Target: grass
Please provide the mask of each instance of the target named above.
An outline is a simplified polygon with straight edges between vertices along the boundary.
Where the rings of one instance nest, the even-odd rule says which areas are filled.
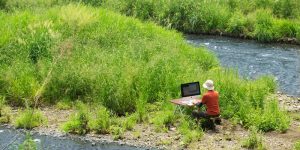
[[[62,130],[63,130],[66,132],[78,134],[82,135],[87,133],[90,129],[88,125],[89,125],[89,121],[91,120],[91,115],[87,106],[87,105],[84,104],[80,102],[76,105],[77,112],[71,115],[69,121],[63,124],[62,126]],[[98,125],[96,121],[95,122],[95,123],[91,125],[96,126]],[[102,131],[101,129],[98,130]]]
[[[182,118],[180,121],[179,131],[180,133],[183,137],[181,143],[181,145],[186,146],[193,142],[200,140],[204,133],[199,125],[196,124],[194,120],[188,117],[184,117],[186,118]]]
[[[15,123],[16,128],[20,128],[31,129],[35,127],[37,127],[41,125],[46,123],[46,119],[45,118],[39,110],[27,109],[23,110],[25,111],[21,111],[19,115],[16,119],[14,125]]]
[[[18,146],[18,149],[21,150],[37,150],[37,145],[33,140],[29,133],[27,133],[25,139],[23,143]]]
[[[203,48],[196,48],[187,44],[181,34],[174,30],[167,30],[152,23],[144,23],[136,19],[124,16],[102,8],[97,8],[80,4],[70,4],[61,6],[41,7],[43,13],[38,9],[18,9],[19,11],[8,10],[8,12],[0,11],[0,29],[5,36],[0,37],[1,50],[0,63],[0,93],[5,96],[8,104],[16,106],[26,106],[25,102],[32,106],[36,94],[42,86],[44,88],[40,94],[41,104],[57,104],[64,108],[63,100],[83,102],[77,106],[78,111],[62,128],[67,132],[84,134],[90,131],[111,132],[120,137],[124,131],[132,128],[136,122],[151,122],[159,129],[165,130],[176,122],[177,118],[173,114],[174,106],[167,100],[180,97],[179,85],[185,82],[198,81],[202,83],[208,79],[214,80],[216,89],[220,94],[220,104],[222,116],[226,118],[235,118],[245,126],[255,126],[260,130],[267,131],[276,130],[285,131],[289,125],[289,118],[285,117],[285,112],[278,108],[276,99],[268,100],[268,94],[276,92],[276,84],[272,77],[262,77],[256,80],[246,80],[241,78],[236,71],[220,68],[219,63],[214,54]],[[200,14],[189,14],[184,11],[190,6],[196,9],[201,4],[183,3],[177,0],[175,5],[160,3],[154,5],[165,6],[172,16],[166,19],[167,13],[158,17],[163,25],[175,26],[184,30],[190,29],[210,31],[216,31],[220,28],[225,29],[227,24],[222,20],[230,20],[228,9],[219,4],[215,6],[205,2],[206,9],[198,9],[207,15],[212,11],[212,15],[196,16]],[[246,19],[235,25],[234,20],[246,12],[239,12],[231,22],[233,27],[228,29],[238,34],[252,26],[251,32],[263,35],[259,37],[269,40],[268,33],[259,33],[260,30],[269,29],[269,25],[274,25],[271,13],[263,9],[256,12],[251,16],[247,15]],[[156,9],[152,10],[153,1],[144,1],[149,9],[142,7],[135,7],[144,10],[143,18],[151,18]],[[203,17],[208,26],[204,26],[196,20],[191,28],[189,23],[182,22],[183,18],[190,17]],[[108,117],[117,116],[126,116],[124,127],[114,123],[110,124]],[[20,126],[25,127],[34,125],[24,125],[29,115],[25,115],[19,118]],[[104,106],[97,113],[84,104]],[[91,115],[97,115],[104,120],[97,120],[89,126]],[[183,132],[189,137],[198,136],[197,132]],[[139,11],[135,11],[126,13],[139,15]],[[155,117],[149,118],[150,112]],[[137,1],[133,6],[143,1]],[[275,117],[270,113],[275,111]],[[258,21],[252,24],[253,19]],[[178,10],[181,14],[175,14]],[[161,107],[155,107],[158,103]]]
[[[11,109],[10,107],[6,105],[5,97],[0,96],[0,123],[9,123],[11,120]]]
[[[259,134],[257,129],[255,127],[251,127],[250,130],[250,134],[248,138],[244,141],[243,146],[244,147],[250,149],[264,150],[266,149],[264,145],[263,144],[262,138],[260,134]]]
[[[103,133],[101,134],[108,133],[109,133],[109,129],[111,125],[110,113],[109,112],[105,107],[99,107],[97,110],[96,115],[94,117],[89,123],[91,130],[96,130],[97,133]]]
[[[300,150],[300,141],[298,140],[299,141],[295,142],[294,146],[294,150]]]

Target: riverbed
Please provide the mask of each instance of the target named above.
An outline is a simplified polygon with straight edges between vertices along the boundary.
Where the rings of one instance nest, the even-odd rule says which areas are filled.
[[[281,44],[264,44],[256,42],[252,40],[246,40],[224,37],[211,36],[207,36],[187,35],[186,38],[188,43],[198,47],[205,47],[216,54],[219,59],[222,66],[225,67],[235,68],[238,70],[239,74],[248,79],[254,79],[263,75],[270,75],[274,76],[277,81],[279,87],[278,90],[288,95],[300,97],[300,47],[291,45]]]
[[[125,145],[121,145],[117,143],[99,142],[88,141],[78,137],[64,136],[59,136],[61,137],[46,135],[41,135],[37,133],[31,133],[32,138],[36,144],[38,149],[53,150],[62,150],[60,149],[69,150],[81,150],[85,149],[90,150],[143,150],[147,148],[142,148],[131,146]],[[18,130],[11,128],[0,126],[0,150],[5,150],[18,149],[18,145],[20,145],[25,139],[26,132],[23,130]]]

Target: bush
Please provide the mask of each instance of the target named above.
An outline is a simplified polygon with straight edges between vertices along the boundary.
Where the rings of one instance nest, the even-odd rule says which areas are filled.
[[[41,125],[46,123],[46,119],[45,118],[39,110],[30,109],[29,107],[29,109],[25,109],[25,110],[20,112],[18,117],[16,119],[15,124],[16,128],[20,128],[31,129],[35,127],[37,127]]]
[[[254,127],[251,127],[250,130],[250,134],[248,138],[248,139],[245,140],[243,144],[243,147],[250,149],[266,150],[265,149],[267,148],[264,147],[261,135],[257,132],[259,131]]]

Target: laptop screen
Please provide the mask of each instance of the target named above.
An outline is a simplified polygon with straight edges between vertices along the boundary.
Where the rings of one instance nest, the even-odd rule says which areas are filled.
[[[202,94],[200,93],[200,89],[199,82],[191,82],[193,83],[189,83],[181,84],[181,93],[182,97],[193,96]]]

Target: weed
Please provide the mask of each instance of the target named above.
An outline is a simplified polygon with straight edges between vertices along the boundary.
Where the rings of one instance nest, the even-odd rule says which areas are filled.
[[[124,129],[118,126],[112,125],[110,128],[110,130],[113,135],[114,140],[123,139],[124,137]]]
[[[91,130],[95,130],[97,133],[106,134],[104,133],[109,133],[109,129],[111,125],[110,114],[110,112],[104,107],[99,107],[98,109],[97,107],[96,115],[89,121],[89,125]]]
[[[18,149],[21,150],[37,150],[37,145],[33,140],[30,134],[28,133],[27,132],[25,139],[25,141],[21,144],[19,145]]]
[[[73,104],[69,99],[64,99],[64,100],[57,102],[56,107],[58,109],[63,110],[67,110],[72,108]]]
[[[78,111],[74,114],[72,114],[69,121],[62,125],[62,129],[66,132],[75,133],[82,135],[87,133],[89,130],[88,126],[88,122],[90,118],[90,114],[88,110],[88,107],[84,104],[82,102],[78,102],[76,106],[77,110]]]
[[[137,120],[137,117],[134,113],[133,115],[127,116],[123,122],[123,124],[122,124],[124,129],[127,130],[133,130],[133,129],[136,124]]]
[[[300,150],[300,141],[298,140],[299,141],[295,142],[294,146],[294,150]]]
[[[185,118],[181,118],[180,123],[179,131],[180,133],[183,137],[182,142],[181,144],[185,146],[186,146],[191,143],[191,142],[200,140],[203,135],[203,132],[199,125],[196,124],[192,118],[186,117]]]
[[[258,132],[258,130],[254,127],[250,127],[250,134],[247,140],[244,141],[243,146],[244,147],[249,149],[253,149],[264,150],[266,149],[263,144],[262,138],[261,136]]]
[[[37,127],[41,125],[46,123],[46,119],[45,118],[39,110],[34,110],[29,108],[22,111],[20,112],[18,117],[16,119],[15,124],[16,128],[20,128],[31,129],[35,127]]]

